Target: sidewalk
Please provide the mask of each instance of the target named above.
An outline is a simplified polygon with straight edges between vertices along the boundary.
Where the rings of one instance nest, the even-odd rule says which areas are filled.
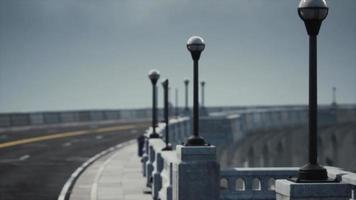
[[[97,160],[84,171],[77,180],[73,187],[72,193],[69,199],[72,200],[143,200],[152,200],[151,194],[144,194],[144,191],[149,191],[145,186],[145,180],[142,174],[140,158],[137,155],[137,143],[132,143],[108,154]]]

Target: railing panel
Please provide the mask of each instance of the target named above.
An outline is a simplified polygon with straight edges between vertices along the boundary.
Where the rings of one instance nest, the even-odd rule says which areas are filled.
[[[284,179],[297,174],[298,168],[234,168],[232,169],[222,170],[220,174],[220,179],[227,180],[229,188],[225,188],[220,191],[220,200],[241,199],[259,199],[263,200],[270,199],[275,199],[275,194],[274,187],[271,180]]]

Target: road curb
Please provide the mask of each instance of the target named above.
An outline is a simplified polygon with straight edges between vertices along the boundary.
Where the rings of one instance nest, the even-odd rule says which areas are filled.
[[[72,190],[77,180],[80,176],[89,166],[102,157],[112,152],[122,148],[131,144],[135,143],[135,139],[128,141],[109,148],[95,155],[82,164],[82,165],[73,172],[62,188],[57,200],[69,200]]]

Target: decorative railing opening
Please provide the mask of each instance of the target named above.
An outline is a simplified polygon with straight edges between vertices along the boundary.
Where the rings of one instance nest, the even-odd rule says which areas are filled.
[[[235,191],[245,191],[245,180],[242,178],[238,178],[237,180],[236,178],[235,185]]]

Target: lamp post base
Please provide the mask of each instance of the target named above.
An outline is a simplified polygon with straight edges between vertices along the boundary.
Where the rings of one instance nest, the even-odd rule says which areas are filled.
[[[156,133],[153,133],[149,135],[149,138],[160,138],[160,135]]]
[[[191,138],[190,136],[185,144],[185,146],[205,146],[207,145],[205,141],[202,137],[196,136],[191,136]]]
[[[328,181],[327,170],[321,166],[317,164],[313,164],[309,163],[305,165],[300,169],[299,168],[298,177],[295,179],[290,179],[293,180],[296,182],[323,182]]]
[[[171,151],[172,149],[172,148],[171,144],[169,144],[165,146],[162,150],[163,151]]]

